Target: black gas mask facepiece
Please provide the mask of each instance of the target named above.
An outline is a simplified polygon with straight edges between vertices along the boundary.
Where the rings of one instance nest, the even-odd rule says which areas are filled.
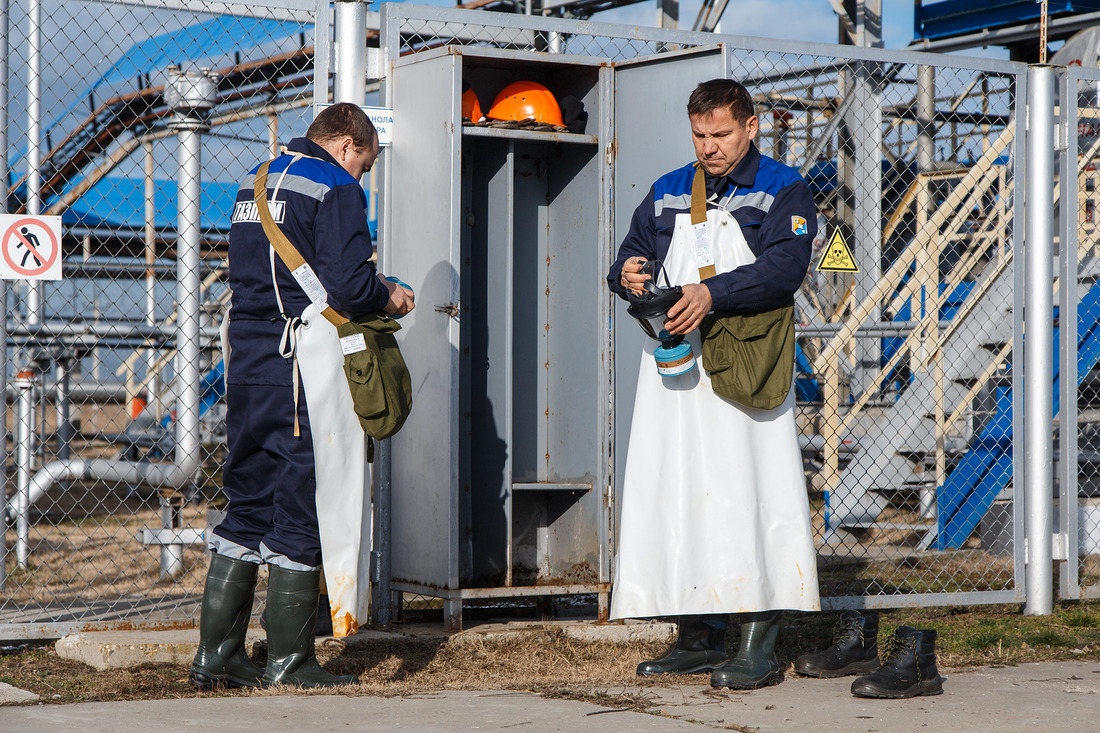
[[[658,371],[662,376],[671,377],[689,372],[695,368],[696,361],[690,344],[684,341],[684,335],[669,335],[664,325],[668,318],[668,310],[683,297],[681,286],[671,286],[660,260],[651,260],[642,265],[640,272],[651,276],[643,284],[644,292],[640,295],[628,290],[627,297],[629,303],[628,314],[635,318],[644,332],[661,344],[654,352]],[[663,286],[658,280],[663,276]]]

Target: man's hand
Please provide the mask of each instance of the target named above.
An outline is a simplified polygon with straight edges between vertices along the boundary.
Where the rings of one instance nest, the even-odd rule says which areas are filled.
[[[389,299],[383,311],[386,315],[392,315],[403,316],[410,312],[415,306],[412,292],[402,287],[396,283],[386,280],[382,275],[378,275],[379,281],[386,287],[389,292]]]
[[[669,309],[668,318],[665,324],[666,330],[672,335],[686,335],[697,329],[702,320],[710,311],[712,307],[712,298],[709,288],[702,284],[689,284],[682,286],[683,297]]]
[[[650,275],[641,273],[641,267],[648,261],[642,257],[631,257],[624,263],[620,277],[620,285],[635,294],[640,295],[644,293],[643,284],[645,281],[651,279]]]

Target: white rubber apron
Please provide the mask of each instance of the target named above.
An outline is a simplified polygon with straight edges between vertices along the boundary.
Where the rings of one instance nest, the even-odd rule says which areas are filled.
[[[343,357],[336,329],[313,304],[304,310],[301,324],[296,330],[296,356],[306,400],[313,443],[317,487],[316,500],[324,571],[331,610],[334,636],[341,637],[355,633],[368,618],[370,556],[372,532],[371,505],[371,473],[366,454],[366,436],[352,407],[352,398],[343,369]]]
[[[642,353],[625,474],[611,611],[612,619],[688,614],[753,612],[773,609],[820,610],[816,558],[794,415],[794,390],[782,405],[769,411],[746,408],[715,395],[701,364],[701,344],[698,329],[687,337],[699,362],[696,370],[673,378],[660,376],[652,354],[658,343],[648,338]],[[706,213],[717,273],[726,272],[755,260],[735,219],[725,210],[711,209]],[[671,284],[700,283],[689,214],[679,214],[665,265]]]

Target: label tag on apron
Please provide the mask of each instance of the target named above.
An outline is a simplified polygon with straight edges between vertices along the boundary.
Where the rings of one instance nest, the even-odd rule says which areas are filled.
[[[356,333],[349,336],[341,337],[340,342],[342,351],[345,356],[360,352],[367,349],[365,342],[364,335],[360,333]]]
[[[706,222],[692,225],[693,242],[700,282],[716,275],[716,268],[714,262],[711,242]]]
[[[697,262],[698,268],[701,269],[714,264],[711,243],[708,231],[707,222],[692,225],[692,231],[694,239],[694,249]]]
[[[304,263],[291,273],[294,278],[306,294],[312,304],[316,306],[320,310],[327,308],[327,293],[324,287],[308,263]]]

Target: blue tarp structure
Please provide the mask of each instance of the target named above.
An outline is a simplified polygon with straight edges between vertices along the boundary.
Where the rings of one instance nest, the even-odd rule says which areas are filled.
[[[129,178],[103,178],[61,215],[64,227],[80,227],[118,229],[123,228],[138,229],[144,226],[144,180]],[[228,232],[231,214],[238,187],[237,183],[203,182],[201,196],[201,229]],[[158,229],[175,229],[178,222],[178,186],[175,180],[157,180],[154,199],[156,211],[155,224]]]

